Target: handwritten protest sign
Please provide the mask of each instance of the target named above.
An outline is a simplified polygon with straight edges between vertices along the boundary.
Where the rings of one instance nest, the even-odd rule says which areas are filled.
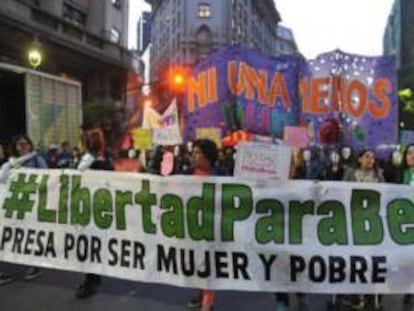
[[[272,180],[288,179],[291,159],[291,148],[286,146],[281,146],[252,142],[241,142],[238,146],[235,164],[235,169],[234,176],[250,179],[274,179]]]
[[[151,149],[152,147],[152,134],[150,129],[140,128],[138,128],[131,131],[134,147],[136,149],[142,150],[143,149]]]
[[[182,140],[178,126],[174,126],[172,127],[168,127],[156,129],[153,129],[153,143],[156,145],[172,145],[181,144]]]
[[[309,141],[308,134],[308,130],[306,127],[286,126],[284,129],[284,141],[287,146],[300,148],[304,148],[308,146]]]

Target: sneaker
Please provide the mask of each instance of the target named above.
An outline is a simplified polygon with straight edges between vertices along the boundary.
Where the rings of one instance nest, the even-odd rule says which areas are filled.
[[[201,308],[202,304],[202,301],[201,300],[197,298],[198,299],[193,299],[188,302],[187,305],[188,308]]]
[[[95,285],[89,283],[89,284],[84,283],[79,286],[76,292],[76,294],[77,298],[82,299],[90,297],[95,294],[97,285],[96,287]]]
[[[25,272],[23,278],[28,281],[38,278],[42,274],[39,268],[33,267],[29,267]]]
[[[11,282],[12,280],[9,276],[3,273],[0,273],[0,286],[5,285]]]
[[[348,295],[342,300],[343,305],[347,306],[353,310],[363,310],[366,306],[367,305],[365,299],[365,297],[360,295]]]
[[[87,298],[95,294],[97,289],[101,283],[101,277],[100,275],[92,274],[86,274],[83,283],[81,283],[77,289],[76,294],[77,298],[84,299],[82,298]]]
[[[307,310],[309,309],[308,307],[307,298],[306,294],[299,293],[298,295],[297,293],[298,306],[298,310],[301,311]]]
[[[404,304],[408,305],[412,305],[413,303],[413,295],[411,294],[406,294],[405,296],[404,294],[403,302],[404,300]]]

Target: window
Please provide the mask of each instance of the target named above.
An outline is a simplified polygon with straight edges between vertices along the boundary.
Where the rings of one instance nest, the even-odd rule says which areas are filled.
[[[110,32],[110,41],[114,43],[119,43],[120,41],[120,33],[116,28],[112,28]]]
[[[68,21],[77,26],[85,26],[86,24],[86,14],[83,12],[65,3],[63,7],[63,18]]]
[[[112,5],[116,8],[119,9],[121,8],[121,0],[111,0]]]
[[[199,6],[198,17],[203,18],[210,18],[211,16],[210,4],[205,4],[205,3],[203,4],[199,4]]]

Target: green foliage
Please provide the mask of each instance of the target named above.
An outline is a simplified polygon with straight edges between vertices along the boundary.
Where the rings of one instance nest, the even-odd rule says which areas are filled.
[[[410,114],[414,114],[414,95],[412,90],[410,89],[403,89],[398,91],[398,94],[399,104],[402,112]]]

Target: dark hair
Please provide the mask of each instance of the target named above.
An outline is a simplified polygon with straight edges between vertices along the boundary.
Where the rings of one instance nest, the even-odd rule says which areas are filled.
[[[194,142],[193,148],[198,147],[204,156],[210,163],[212,165],[214,165],[218,158],[218,152],[216,144],[212,140],[208,139],[199,139]]]
[[[95,154],[98,154],[104,151],[103,149],[104,147],[104,143],[101,134],[97,132],[91,132],[87,137],[86,143],[88,151]]]
[[[409,148],[414,147],[414,143],[410,143],[412,144],[407,145],[405,149],[403,154],[402,165],[402,169],[404,169],[404,170],[408,168],[406,161],[406,157],[408,153]]]
[[[373,153],[374,155],[375,161],[373,169],[374,169],[376,174],[378,173],[378,168],[376,154],[374,150],[370,148],[365,148],[361,150],[360,150],[357,155],[356,159],[357,163],[357,168],[361,168],[360,167],[359,159],[365,154],[369,152]]]
[[[375,156],[375,151],[373,149],[367,148],[363,148],[365,149],[360,150],[357,155],[357,159],[361,158],[365,153],[370,152],[374,154]]]
[[[158,145],[153,149],[153,153],[151,158],[149,162],[148,172],[153,174],[157,174],[160,175],[161,173],[161,163],[163,159],[164,149],[164,147],[160,145]]]
[[[23,134],[21,134],[14,136],[11,140],[11,142],[9,146],[9,152],[11,156],[16,157],[20,156],[17,150],[16,145],[17,147],[17,142],[22,139],[26,140],[30,146],[31,151],[35,150],[34,149],[34,145],[32,141],[27,135]]]

